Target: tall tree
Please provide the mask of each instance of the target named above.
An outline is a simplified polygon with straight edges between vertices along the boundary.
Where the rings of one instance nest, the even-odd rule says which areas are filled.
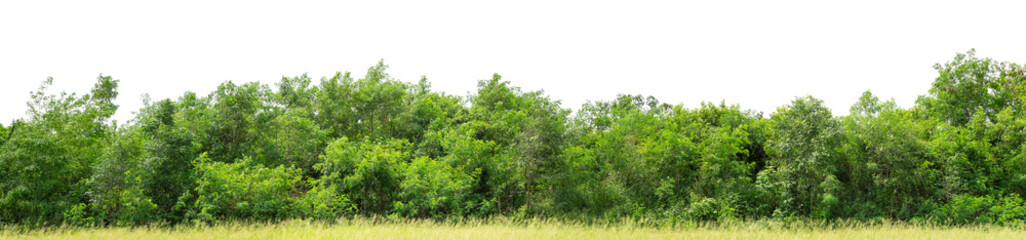
[[[769,144],[774,158],[769,163],[785,176],[784,210],[803,215],[813,214],[815,210],[825,211],[832,207],[831,203],[836,200],[836,188],[838,184],[835,174],[838,169],[836,148],[842,136],[837,121],[833,117],[830,110],[824,106],[822,100],[806,96],[794,100],[789,104],[779,108],[771,117],[777,137]]]
[[[193,187],[189,178],[192,171],[192,160],[198,157],[193,145],[193,138],[177,125],[174,117],[178,111],[174,103],[168,99],[164,99],[144,108],[140,114],[143,134],[147,139],[144,146],[146,154],[142,163],[144,174],[142,179],[145,193],[151,197],[165,219],[176,221],[181,220],[176,218],[180,213],[174,215],[174,207],[178,202],[180,197]]]
[[[958,53],[952,61],[942,64],[937,63],[934,67],[939,73],[927,96],[921,96],[917,102],[926,108],[929,114],[950,124],[958,126],[967,124],[976,112],[981,112],[987,121],[993,120],[996,114],[1006,107],[1012,107],[1017,110],[1024,110],[1023,106],[1026,94],[1026,70],[1021,66],[1013,63],[1001,62],[988,58],[980,58],[975,56],[975,50],[971,50],[965,53]]]
[[[49,77],[39,89],[31,94],[32,99],[29,103],[29,119],[19,126],[0,147],[0,210],[0,222],[32,221],[45,222],[60,222],[61,217],[73,209],[78,209],[73,215],[83,217],[85,204],[88,200],[84,187],[91,173],[91,167],[103,152],[115,127],[110,124],[109,119],[118,108],[112,101],[117,97],[118,81],[106,76],[100,76],[90,93],[80,96],[63,92],[59,95],[47,95],[46,90],[54,81]]]
[[[212,125],[211,134],[212,141],[209,152],[210,158],[216,161],[230,162],[251,154],[252,150],[250,145],[255,139],[254,126],[258,123],[254,123],[257,114],[262,108],[262,90],[260,85],[256,83],[249,83],[241,85],[237,85],[229,81],[221,84],[212,95],[216,102],[213,107],[216,117]]]
[[[908,219],[918,212],[921,204],[932,198],[938,189],[941,171],[938,165],[932,163],[938,161],[930,155],[927,143],[928,135],[912,111],[899,109],[893,100],[882,102],[867,90],[852,107],[849,116],[845,117],[842,122],[846,140],[841,144],[844,149],[843,156],[848,162],[840,166],[847,171],[839,172],[839,178],[844,179],[850,195],[848,201],[852,204],[873,204],[880,207],[860,207],[850,214],[857,215],[883,215],[900,219]]]

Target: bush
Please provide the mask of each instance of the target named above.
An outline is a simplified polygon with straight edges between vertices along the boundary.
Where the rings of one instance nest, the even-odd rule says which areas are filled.
[[[737,210],[733,207],[737,205],[733,199],[734,198],[726,198],[721,199],[707,198],[694,198],[684,214],[685,218],[692,220],[699,220],[703,221],[714,220],[723,220],[737,218]]]
[[[442,218],[446,215],[464,215],[469,207],[473,207],[473,203],[469,202],[464,207],[464,201],[471,190],[472,178],[448,165],[443,162],[422,157],[413,160],[402,172],[403,179],[399,197],[400,201],[395,203],[394,210],[401,215],[413,217],[427,217]]]
[[[97,164],[93,165],[93,172],[87,184],[89,191],[85,192],[90,198],[89,208],[95,213],[98,223],[119,225],[134,224],[143,224],[159,220],[158,212],[159,208],[144,192],[143,176],[146,176],[140,167],[140,160],[143,153],[143,147],[135,132],[129,131],[110,145],[101,156]],[[80,222],[75,219],[68,218],[67,212],[65,220],[73,223]],[[71,213],[77,214],[84,213],[78,209],[72,209]]]
[[[948,224],[958,224],[981,223],[1004,225],[1021,224],[1026,218],[1026,204],[1021,197],[1015,194],[1002,197],[994,197],[993,195],[979,196],[960,196],[945,204],[934,209],[930,212],[930,216],[935,221]]]
[[[321,130],[316,123],[309,119],[299,116],[301,113],[289,111],[273,119],[270,123],[273,127],[263,133],[264,148],[257,149],[264,159],[259,159],[268,166],[294,166],[302,170],[309,176],[316,176],[313,166],[318,162],[318,157],[324,149],[328,140],[328,131]]]
[[[399,191],[402,165],[408,157],[405,150],[408,143],[404,140],[389,140],[378,142],[373,142],[366,138],[362,141],[354,142],[345,137],[331,143],[327,148],[322,156],[323,162],[314,167],[322,172],[321,183],[323,187],[335,190],[338,195],[348,194],[362,213],[384,213],[389,211]]]
[[[298,196],[303,185],[301,171],[295,168],[281,166],[274,168],[268,168],[260,164],[253,163],[251,159],[247,157],[235,163],[212,162],[204,153],[195,161],[196,169],[197,199],[194,205],[197,220],[209,222],[222,219],[241,219],[260,220],[279,219],[288,217],[294,207],[294,196]]]
[[[339,194],[332,189],[317,187],[306,192],[302,198],[297,199],[294,206],[297,216],[318,219],[334,219],[345,216],[354,214],[357,209],[356,205],[351,201],[347,195]]]
[[[37,126],[24,126],[0,148],[0,223],[61,223],[62,215],[85,200],[82,176],[86,176],[87,165],[79,159],[73,158],[68,147],[62,146],[56,136],[52,136],[47,130]]]

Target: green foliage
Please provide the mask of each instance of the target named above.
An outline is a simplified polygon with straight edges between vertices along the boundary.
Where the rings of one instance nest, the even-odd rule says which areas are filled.
[[[438,142],[440,155],[437,160],[446,163],[458,172],[451,175],[451,181],[458,181],[465,176],[470,176],[471,180],[468,184],[471,192],[463,199],[465,203],[463,210],[468,214],[481,215],[488,215],[496,212],[501,208],[511,208],[510,203],[504,204],[499,201],[503,194],[508,194],[504,200],[511,198],[511,180],[513,171],[508,168],[502,168],[499,149],[495,142],[475,138],[478,134],[479,128],[484,124],[475,120],[455,127],[436,132],[429,133],[426,142],[435,137]],[[433,167],[446,168],[439,165]],[[436,186],[444,186],[447,184],[439,184]],[[414,181],[411,185],[416,186]]]
[[[134,119],[120,126],[109,119],[115,113],[118,81],[102,75],[88,94],[46,94],[51,78],[31,96],[29,116],[0,127],[0,224],[108,226],[235,220],[275,220],[289,218],[334,219],[366,215],[445,220],[492,216],[593,218],[656,218],[662,221],[732,221],[736,219],[781,218],[936,221],[945,224],[1021,224],[1026,217],[1026,141],[1026,79],[1023,65],[976,57],[972,50],[935,67],[939,74],[930,91],[909,108],[901,108],[893,101],[882,101],[867,90],[855,103],[847,116],[834,116],[820,99],[801,96],[768,116],[732,105],[705,102],[693,109],[638,95],[620,95],[606,101],[590,101],[573,113],[540,91],[523,91],[497,74],[478,82],[477,91],[464,98],[433,91],[425,76],[413,84],[390,78],[382,61],[357,80],[347,72],[313,81],[309,76],[284,77],[276,85],[224,83],[207,96],[186,91],[181,97],[151,102],[147,96]]]
[[[328,142],[328,132],[323,130],[312,120],[301,116],[299,112],[287,111],[271,120],[270,126],[266,131],[262,131],[261,141],[265,142],[265,148],[258,151],[258,155],[262,157],[267,166],[293,166],[304,171],[305,173],[314,174],[313,166],[319,162],[318,158]]]
[[[63,215],[66,223],[75,226],[88,226],[93,225],[94,220],[88,213],[86,204],[80,203],[73,206],[67,211]]]
[[[792,214],[807,215],[813,214],[813,210],[826,206],[818,206],[819,199],[827,200],[837,194],[832,191],[836,184],[826,182],[830,179],[836,179],[836,174],[840,172],[837,151],[842,135],[837,122],[821,100],[808,96],[795,99],[791,104],[779,108],[771,117],[775,129],[776,139],[769,143],[772,157],[770,164],[775,170],[783,175],[784,190],[782,194],[783,204],[774,214],[788,215]]]
[[[310,218],[326,220],[332,220],[355,214],[357,210],[355,204],[349,199],[347,195],[341,195],[333,189],[327,188],[315,187],[306,192],[302,197],[295,200],[294,207],[296,216]]]
[[[44,92],[52,83],[52,78],[48,78],[38,90],[32,93],[32,99],[29,103],[30,120],[17,124],[0,147],[0,218],[0,222],[60,223],[66,211],[85,211],[71,208],[84,204],[87,198],[84,193],[87,180],[91,174],[92,164],[96,162],[107,144],[113,128],[107,121],[118,107],[111,103],[117,95],[116,89],[118,81],[101,75],[90,94],[79,96],[72,94],[48,95]]]
[[[72,195],[75,190],[72,186],[77,185],[82,176],[86,176],[85,164],[72,160],[68,153],[68,149],[58,144],[57,136],[45,130],[41,125],[23,125],[2,147],[0,154],[0,188],[3,192],[0,196],[0,218],[3,222],[38,221],[59,222],[59,216],[73,205],[80,202]]]
[[[559,168],[557,158],[564,136],[566,119],[570,111],[560,108],[558,101],[551,101],[540,91],[523,93],[519,88],[509,86],[509,82],[501,80],[501,76],[495,74],[492,79],[478,82],[478,92],[471,100],[472,105],[470,112],[474,118],[483,123],[483,135],[480,139],[495,142],[504,152],[498,157],[504,161],[494,162],[500,168],[513,170],[511,179],[500,180],[499,186],[512,187],[513,197],[507,200],[516,203],[523,202],[529,210],[535,199],[534,194],[543,186],[544,182],[551,179],[549,173]]]
[[[398,136],[408,139],[413,143],[418,143],[418,152],[423,155],[436,156],[440,155],[437,143],[429,139],[424,139],[426,135],[431,134],[432,131],[436,131],[453,124],[452,120],[459,116],[464,116],[467,110],[463,105],[463,100],[458,97],[432,92],[430,92],[430,86],[427,82],[426,78],[422,78],[420,83],[410,89],[412,93],[408,95],[411,99],[409,104],[399,118],[402,121]]]
[[[451,215],[461,216],[468,212],[472,211],[474,206],[473,202],[467,202],[472,189],[472,177],[440,161],[423,157],[413,159],[402,172],[402,181],[398,197],[399,201],[395,202],[394,211],[402,216],[413,217],[431,217],[441,219]]]
[[[730,199],[700,198],[702,199],[692,199],[691,203],[683,214],[683,217],[688,219],[695,220],[709,221],[710,220],[726,220],[738,217],[737,214],[736,203]]]
[[[140,113],[141,137],[146,140],[143,147],[145,153],[138,171],[140,175],[143,191],[157,206],[164,219],[175,221],[182,220],[178,217],[184,212],[173,209],[178,203],[181,196],[194,187],[189,177],[192,173],[192,161],[196,156],[195,148],[192,137],[178,124],[174,117],[178,109],[171,101],[165,99],[144,108]]]
[[[329,144],[322,158],[324,162],[315,166],[322,174],[321,182],[327,187],[341,194],[348,194],[362,213],[380,213],[388,211],[400,188],[400,178],[403,165],[410,156],[406,151],[408,144],[405,140],[387,140],[379,142],[373,141],[368,138],[354,142],[344,137]]]
[[[860,207],[844,211],[849,215],[862,216],[884,215],[892,218],[907,219],[916,215],[920,204],[934,197],[940,186],[943,169],[935,163],[939,160],[930,154],[929,143],[924,124],[929,122],[916,119],[911,111],[898,109],[893,101],[882,102],[867,91],[852,108],[850,115],[844,119],[842,124],[846,133],[846,141],[843,146],[848,168],[839,175],[842,179],[847,179],[849,188],[847,192],[851,204],[870,203],[878,207],[872,208]]]
[[[927,96],[920,97],[919,104],[925,107],[932,116],[953,125],[966,125],[978,112],[988,119],[993,119],[995,115],[1005,107],[1011,107],[1022,112],[1026,93],[1026,75],[1022,66],[1013,63],[999,62],[989,58],[979,58],[975,56],[975,50],[971,50],[966,53],[960,53],[950,62],[933,66],[939,74]]]
[[[220,85],[212,95],[215,102],[213,108],[214,118],[210,131],[211,145],[209,151],[211,159],[223,162],[229,162],[252,153],[253,147],[247,144],[254,140],[256,134],[252,128],[258,119],[256,115],[263,105],[261,99],[264,89],[256,83],[237,85],[229,81]]]
[[[567,210],[583,208],[595,213],[601,213],[610,208],[629,213],[640,208],[665,209],[668,215],[684,215],[688,218],[708,219],[720,211],[721,202],[730,202],[730,206],[724,206],[724,216],[753,212],[760,200],[754,198],[755,192],[751,191],[755,170],[765,164],[765,151],[762,146],[770,129],[755,113],[741,111],[737,106],[715,105],[705,102],[700,109],[689,110],[678,106],[661,105],[653,98],[644,99],[640,96],[623,95],[614,102],[598,102],[589,104],[579,113],[573,134],[575,143],[564,149],[564,159],[568,168],[562,182],[569,185],[558,186],[557,202],[583,205],[561,205]],[[695,202],[705,202],[702,208]]]
[[[204,154],[195,160],[196,192],[197,198],[193,206],[196,220],[207,222],[223,219],[246,219],[261,220],[280,219],[294,216],[296,200],[292,197],[302,194],[303,183],[300,170],[290,167],[279,166],[274,168],[268,168],[247,158],[242,159],[235,163],[214,162]]]
[[[13,127],[9,129],[4,127],[3,124],[0,124],[0,145],[4,145],[3,144],[10,136],[13,130]]]
[[[349,72],[343,74],[339,73],[329,79],[322,79],[316,105],[317,117],[323,129],[331,129],[333,139],[345,136],[354,139],[370,138],[398,137],[403,130],[401,116],[409,101],[407,90],[411,87],[406,84],[390,78],[385,72],[387,65],[380,61],[376,66],[370,68],[363,79],[354,81]]]
[[[159,220],[158,205],[153,202],[149,195],[144,194],[143,177],[148,176],[143,170],[142,159],[144,154],[141,137],[138,131],[127,130],[121,133],[122,135],[106,149],[97,164],[93,165],[93,174],[88,182],[88,189],[86,193],[90,198],[90,207],[101,224],[106,223],[118,225],[141,224]],[[68,219],[73,223],[80,221]],[[76,214],[82,213],[79,210]]]
[[[980,223],[1007,225],[1022,224],[1026,219],[1026,203],[1016,193],[1008,196],[998,197],[990,195],[976,197],[972,196],[960,196],[953,199],[951,201],[932,210],[929,215],[933,220],[949,224],[957,224]]]

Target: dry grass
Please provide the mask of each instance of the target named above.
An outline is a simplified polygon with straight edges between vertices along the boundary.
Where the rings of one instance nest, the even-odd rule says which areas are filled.
[[[516,221],[508,219],[476,220],[451,223],[412,220],[394,221],[364,218],[331,223],[297,220],[274,223],[233,223],[210,226],[142,227],[88,228],[62,227],[33,230],[17,230],[8,228],[0,231],[0,239],[210,239],[214,240],[235,239],[888,239],[947,239],[952,240],[987,239],[1026,239],[1026,232],[1019,228],[1010,228],[990,226],[943,227],[900,223],[846,223],[790,224],[772,221],[744,222],[711,225],[703,224],[681,224],[671,227],[652,227],[647,224],[627,221],[621,222],[589,224],[559,221],[538,220]]]

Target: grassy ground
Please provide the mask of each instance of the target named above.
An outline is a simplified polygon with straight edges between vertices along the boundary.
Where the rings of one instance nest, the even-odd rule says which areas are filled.
[[[209,226],[84,228],[66,227],[32,230],[18,230],[10,228],[0,230],[0,239],[214,239],[218,240],[231,239],[587,239],[824,239],[939,239],[958,240],[981,239],[1026,239],[1026,231],[1020,228],[1006,228],[991,226],[946,227],[888,223],[868,224],[855,223],[843,224],[804,224],[800,226],[778,222],[745,222],[715,225],[688,224],[671,227],[649,227],[633,222],[593,224],[537,220],[527,221],[496,220],[488,221],[471,221],[460,223],[439,223],[427,221],[384,221],[369,219],[356,219],[330,224],[298,220],[269,224],[252,223],[248,224],[238,223]]]

